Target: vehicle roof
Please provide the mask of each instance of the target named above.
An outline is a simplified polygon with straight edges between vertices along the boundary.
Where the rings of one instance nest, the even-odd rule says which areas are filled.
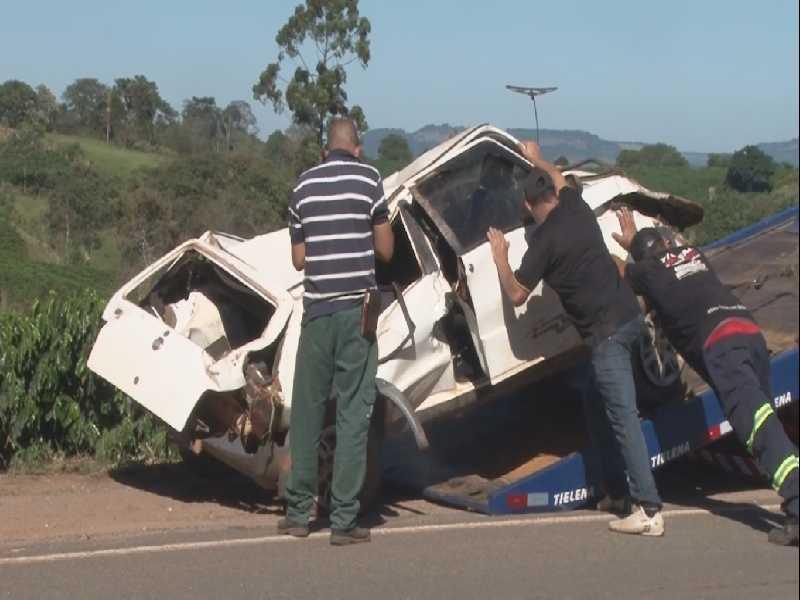
[[[288,290],[295,296],[299,296],[303,275],[294,269],[292,263],[288,228],[247,239],[210,231],[201,236],[200,241],[219,246],[263,275],[263,284],[274,290]],[[403,197],[411,198],[406,192],[418,181],[441,165],[459,156],[478,140],[488,139],[518,154],[519,141],[507,132],[488,124],[483,124],[465,130],[425,152],[403,169],[384,179],[384,190],[390,201],[390,210],[396,210],[398,200]],[[576,175],[582,182],[584,200],[596,211],[614,199],[636,196],[654,203],[669,204],[678,216],[674,218],[676,226],[683,227],[702,220],[702,208],[688,200],[665,193],[653,192],[620,172],[601,174],[577,168],[564,173]]]

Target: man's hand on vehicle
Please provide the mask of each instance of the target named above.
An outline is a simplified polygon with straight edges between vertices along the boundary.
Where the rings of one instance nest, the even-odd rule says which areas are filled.
[[[520,151],[527,160],[537,166],[542,161],[541,150],[539,144],[531,140],[524,140],[519,143]]]
[[[489,242],[495,264],[499,266],[508,264],[508,259],[509,243],[505,238],[504,234],[496,228],[490,227],[487,232],[487,238]]]
[[[506,296],[510,299],[513,305],[519,306],[525,303],[531,292],[528,290],[517,281],[508,260],[509,244],[502,232],[496,228],[490,227],[487,232],[487,236],[500,281],[501,287]]]
[[[519,143],[519,150],[523,157],[534,165],[548,173],[552,179],[556,195],[560,193],[561,189],[565,187],[567,183],[560,169],[553,164],[543,158],[539,144],[531,140],[524,140]]]
[[[626,251],[630,251],[633,240],[637,232],[637,228],[631,211],[627,208],[623,207],[616,212],[620,225],[621,233],[612,232],[612,236]]]

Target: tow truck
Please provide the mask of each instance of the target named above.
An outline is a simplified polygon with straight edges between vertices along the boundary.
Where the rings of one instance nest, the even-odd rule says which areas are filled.
[[[596,457],[587,444],[579,403],[581,374],[580,367],[536,385],[537,403],[525,402],[531,389],[474,409],[446,422],[426,424],[431,450],[426,454],[414,454],[403,438],[387,448],[384,479],[398,486],[416,488],[430,501],[492,515],[575,510],[596,502],[600,474]],[[703,247],[720,277],[752,311],[764,332],[771,353],[773,405],[795,445],[798,437],[798,218],[798,207],[793,207]],[[680,370],[682,394],[657,406],[640,407],[641,421],[652,469],[656,470],[691,454],[760,476],[753,462],[728,439],[725,448],[734,447],[733,453],[717,451],[721,441],[731,437],[732,429],[714,393],[686,364]]]

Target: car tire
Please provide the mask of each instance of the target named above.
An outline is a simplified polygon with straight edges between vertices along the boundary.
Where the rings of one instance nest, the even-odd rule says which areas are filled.
[[[641,413],[645,415],[651,414],[659,407],[669,402],[682,400],[686,392],[686,384],[684,378],[684,361],[666,338],[658,323],[654,321],[648,316],[645,320],[645,329],[634,352],[633,361],[633,370],[637,393],[637,404]]]

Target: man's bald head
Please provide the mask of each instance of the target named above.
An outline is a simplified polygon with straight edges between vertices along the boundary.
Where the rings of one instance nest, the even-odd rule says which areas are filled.
[[[360,144],[356,127],[354,122],[348,118],[338,117],[331,120],[328,127],[327,140],[327,149],[330,150],[338,149],[347,151],[356,156],[360,155]]]

